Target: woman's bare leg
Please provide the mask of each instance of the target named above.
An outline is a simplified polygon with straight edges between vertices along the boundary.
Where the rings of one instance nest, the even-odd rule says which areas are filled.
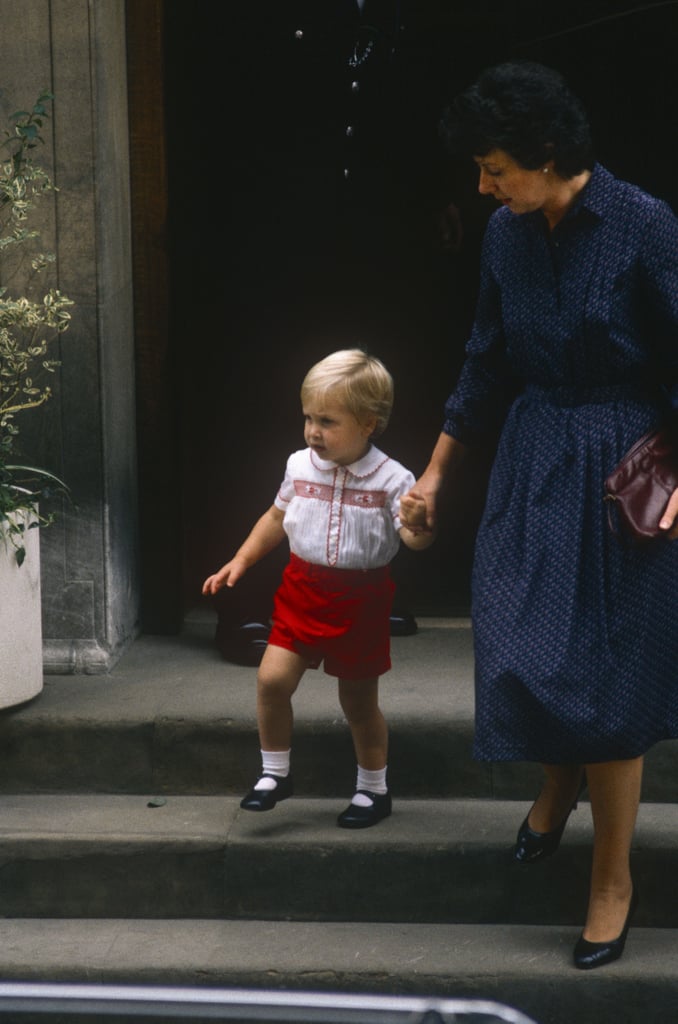
[[[558,828],[567,816],[576,800],[582,780],[583,769],[580,764],[561,764],[555,765],[543,764],[544,780],[541,791],[529,813],[528,824],[533,831],[540,833],[548,833]]]
[[[606,942],[617,938],[622,930],[628,913],[632,890],[630,866],[630,853],[640,797],[643,767],[643,757],[634,759],[586,765],[586,771],[594,825],[594,845],[588,913],[583,935],[588,942]]]

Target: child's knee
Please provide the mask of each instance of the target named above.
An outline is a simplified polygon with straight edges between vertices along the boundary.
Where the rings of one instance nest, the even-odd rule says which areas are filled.
[[[285,689],[284,681],[280,674],[272,671],[261,671],[261,668],[257,676],[257,692],[261,695],[272,695]]]
[[[292,678],[285,674],[273,669],[261,671],[261,667],[257,677],[257,693],[260,700],[273,702],[287,700],[294,694],[298,684],[297,680]]]
[[[339,683],[338,692],[340,704],[347,718],[354,716],[364,718],[372,714],[379,714],[379,703],[378,680],[374,679],[354,681],[349,681],[341,679]]]
[[[359,697],[353,696],[341,700],[342,709],[350,726],[359,726],[367,724],[371,722],[379,722],[383,716],[376,699],[367,696]]]

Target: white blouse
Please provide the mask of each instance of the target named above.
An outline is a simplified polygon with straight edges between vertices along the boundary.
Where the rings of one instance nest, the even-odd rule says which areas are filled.
[[[288,536],[291,552],[309,563],[349,569],[365,569],[381,567],[389,563],[397,552],[400,542],[399,498],[415,484],[414,475],[399,463],[372,446],[363,458],[347,467],[321,459],[309,448],[293,453],[288,460],[285,476],[274,504],[285,513],[283,525]]]

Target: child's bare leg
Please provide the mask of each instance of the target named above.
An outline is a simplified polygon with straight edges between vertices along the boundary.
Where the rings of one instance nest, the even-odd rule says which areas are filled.
[[[359,766],[369,771],[383,770],[387,765],[388,742],[388,729],[378,702],[378,678],[357,681],[340,679],[338,683],[340,704],[350,727],[357,761]]]
[[[292,780],[289,772],[293,721],[292,697],[308,664],[306,660],[295,653],[275,645],[268,645],[260,665],[257,680],[257,717],[262,760],[262,774],[251,791],[240,801],[243,809],[259,811],[273,808],[277,802],[291,796],[293,791]]]
[[[307,661],[297,654],[281,647],[268,645],[259,667],[257,679],[257,718],[260,742],[262,750],[273,751],[288,751],[291,745],[293,722],[292,698],[308,665]]]
[[[356,792],[349,806],[338,818],[339,827],[352,828],[362,828],[375,824],[391,813],[391,799],[387,789],[386,778],[388,746],[388,729],[378,703],[378,678],[360,680],[339,680],[339,695],[340,703],[350,727],[358,766]]]

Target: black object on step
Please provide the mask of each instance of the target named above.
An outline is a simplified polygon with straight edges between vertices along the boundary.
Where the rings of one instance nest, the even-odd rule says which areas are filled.
[[[265,651],[270,633],[270,625],[257,621],[245,621],[235,625],[229,622],[218,620],[215,636],[215,642],[223,657],[227,660],[240,665],[255,667],[259,665]]]
[[[407,610],[399,609],[393,609],[390,618],[390,636],[407,636],[416,634],[418,630],[418,625],[412,613]]]

